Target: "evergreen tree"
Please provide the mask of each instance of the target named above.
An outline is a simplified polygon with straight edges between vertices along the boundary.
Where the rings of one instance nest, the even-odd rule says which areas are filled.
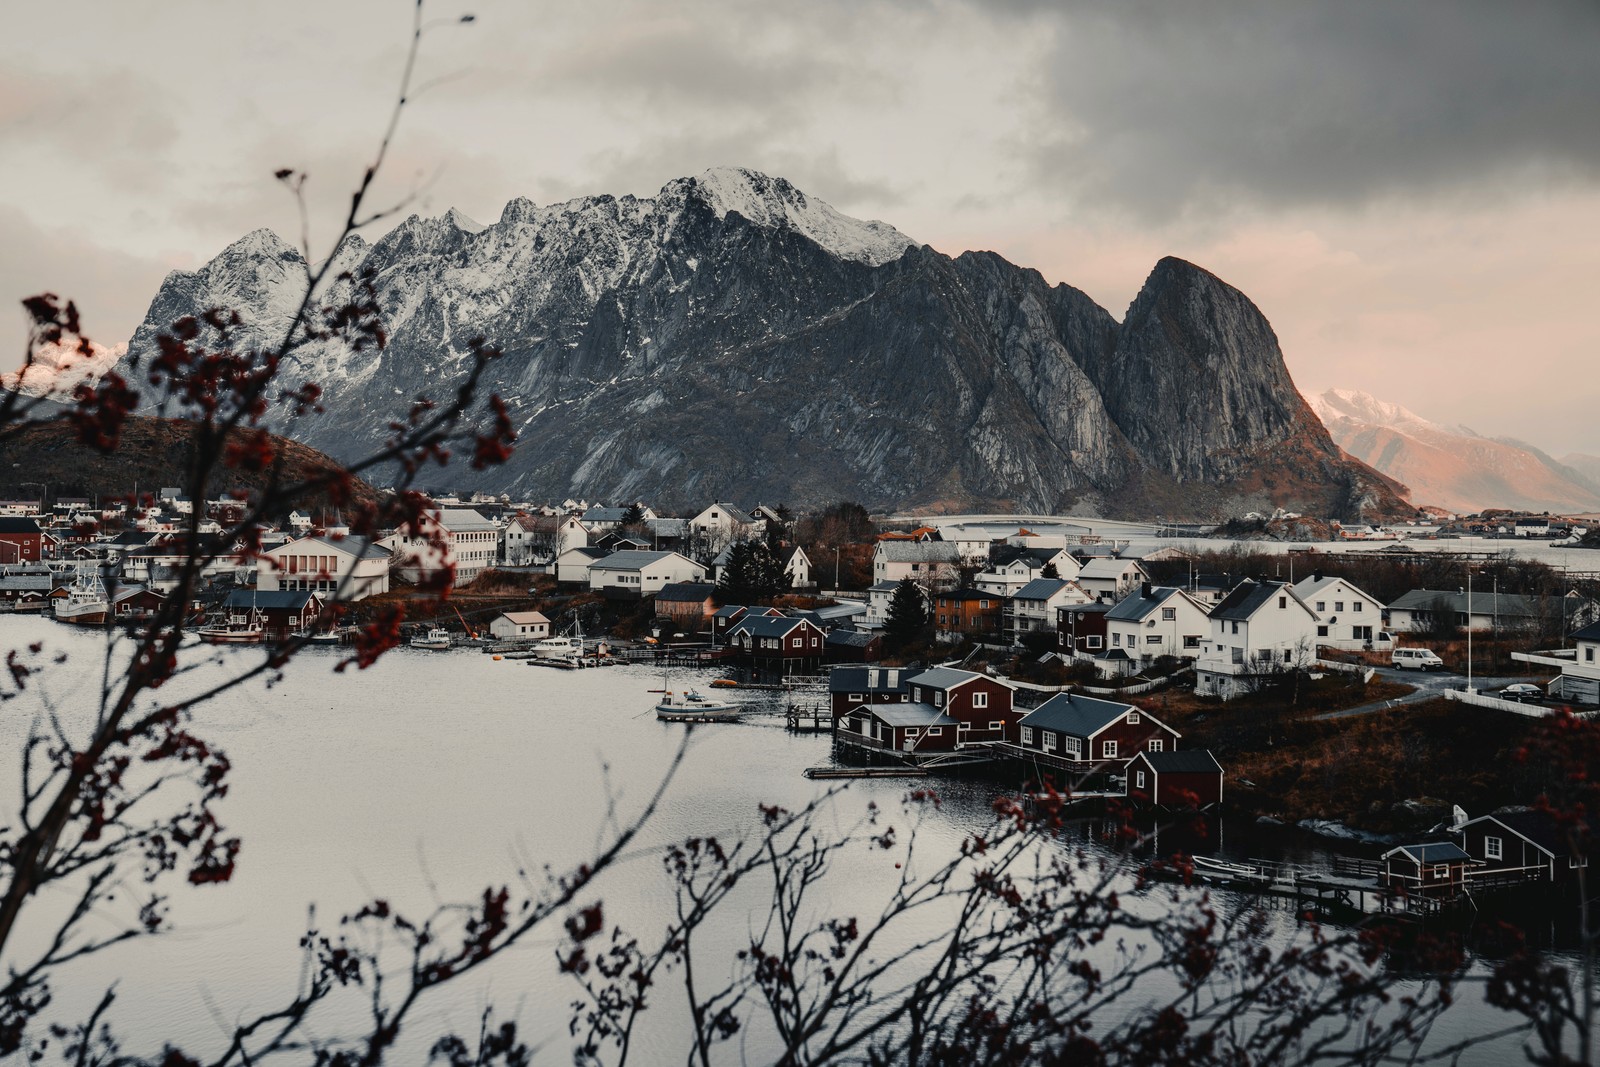
[[[622,527],[637,527],[642,525],[645,520],[643,507],[636,502],[627,507],[621,521]]]
[[[929,619],[925,597],[917,583],[908,577],[901,580],[889,602],[884,630],[884,640],[887,647],[897,650],[906,646],[921,637],[928,624]]]
[[[791,582],[780,560],[763,542],[741,542],[730,549],[729,559],[718,582],[718,597],[725,603],[749,604],[770,600],[788,590]]]

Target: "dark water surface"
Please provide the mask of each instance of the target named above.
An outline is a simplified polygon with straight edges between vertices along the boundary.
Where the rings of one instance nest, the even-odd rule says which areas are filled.
[[[417,918],[443,902],[470,901],[487,887],[516,882],[518,870],[565,869],[590,857],[605,835],[608,810],[625,819],[641,807],[666,771],[684,728],[654,721],[651,711],[663,675],[643,666],[565,673],[476,653],[397,650],[367,671],[332,672],[341,652],[316,648],[301,655],[274,687],[252,682],[197,713],[194,731],[224,748],[233,763],[231,792],[220,808],[224,823],[245,842],[236,876],[227,886],[193,888],[169,878],[175,934],[120,946],[61,972],[53,1018],[78,1020],[113,981],[119,997],[109,1019],[132,1051],[154,1051],[163,1040],[204,1052],[217,1049],[227,1026],[284,1003],[300,977],[299,941],[312,906],[323,929],[376,897]],[[742,724],[699,727],[666,801],[627,859],[597,887],[608,914],[650,932],[664,925],[671,907],[657,848],[695,834],[734,838],[759,826],[758,803],[801,807],[828,787],[801,777],[803,768],[830,761],[827,735],[790,734],[771,695],[735,694],[753,707]],[[526,1039],[546,1042],[541,1061],[570,1062],[567,1026],[575,990],[553,965],[558,929],[551,930],[424,1002],[411,1019],[408,1042],[393,1063],[423,1062],[427,1042],[447,1028],[474,1035],[484,1007],[518,1018]],[[105,636],[26,616],[0,616],[0,650],[39,640],[70,655],[69,663],[0,709],[0,797],[15,803],[21,740],[47,700],[70,725],[92,708]],[[996,785],[968,780],[935,783],[946,804],[920,828],[924,862],[951,855],[965,835],[987,824]],[[861,914],[875,912],[899,875],[891,855],[862,848],[843,856],[828,885]],[[874,801],[901,825],[906,779],[856,781],[824,818],[844,828]],[[687,1047],[670,1024],[671,994],[663,992],[657,1016],[633,1062],[683,1062]],[[1489,1028],[1494,1021],[1470,991],[1439,1031],[1445,1041]],[[749,937],[747,912],[732,908],[708,934],[709,949],[730,954]],[[363,1018],[360,996],[346,998],[319,1014],[316,1033],[335,1034]],[[259,651],[230,650],[175,686],[197,685],[260,655]],[[730,1060],[765,1063],[760,1032],[728,1050]],[[1296,920],[1287,908],[1274,916],[1273,937],[1294,937]],[[39,917],[64,903],[45,899],[21,940],[47,932]],[[1503,1062],[1516,1051],[1503,1047],[1476,1062]],[[674,671],[673,685],[707,678]]]

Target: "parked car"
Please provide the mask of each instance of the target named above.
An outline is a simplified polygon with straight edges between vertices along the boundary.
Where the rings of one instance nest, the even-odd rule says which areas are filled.
[[[1409,669],[1424,670],[1443,669],[1444,663],[1436,653],[1428,648],[1395,648],[1391,655],[1392,666],[1398,669]]]
[[[1503,699],[1519,702],[1539,702],[1544,699],[1545,693],[1539,686],[1528,683],[1514,683],[1501,690],[1498,695]]]

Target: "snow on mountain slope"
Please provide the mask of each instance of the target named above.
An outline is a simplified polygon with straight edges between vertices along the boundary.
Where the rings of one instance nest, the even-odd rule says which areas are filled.
[[[1310,399],[1309,403],[1341,449],[1410,487],[1412,501],[1466,513],[1492,508],[1561,512],[1586,512],[1600,506],[1600,493],[1581,473],[1522,443],[1485,437],[1465,427],[1448,427],[1428,420],[1399,405],[1385,402],[1356,390],[1334,389]]]
[[[791,227],[842,258],[878,266],[898,258],[914,242],[893,227],[880,221],[860,221],[841,214],[829,205],[809,197],[782,178],[774,178],[742,168],[712,168],[695,178],[686,179],[722,219],[732,210],[764,228]]]

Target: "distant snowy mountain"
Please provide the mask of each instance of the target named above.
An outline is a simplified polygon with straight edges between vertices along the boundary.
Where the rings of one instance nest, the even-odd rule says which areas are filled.
[[[292,436],[344,458],[372,448],[417,394],[443,395],[466,373],[470,340],[481,334],[504,353],[483,382],[509,406],[522,440],[506,466],[477,474],[459,465],[438,476],[462,488],[490,488],[548,498],[646,499],[670,509],[715,499],[813,504],[852,499],[875,509],[1097,510],[1104,514],[1218,517],[1275,507],[1349,519],[1410,512],[1387,479],[1341,454],[1293,386],[1271,325],[1243,293],[1198,267],[1171,257],[1158,262],[1121,323],[1082,292],[982,251],[948,258],[881,222],[852,219],[780,178],[728,167],[669,182],[654,198],[595,196],[544,206],[513,199],[494,223],[482,226],[453,209],[440,218],[411,217],[372,244],[352,237],[336,254],[339,269],[371,274],[389,339],[384,350],[354,353],[316,341],[293,346],[294,373],[322,384],[327,412],[286,428]],[[130,345],[134,354],[149,353],[172,320],[213,306],[235,309],[262,343],[276,344],[304,285],[300,254],[266,230],[240,239],[200,270],[169,275]],[[337,284],[316,303],[337,306],[345,297]]]
[[[1538,511],[1585,512],[1600,508],[1600,488],[1575,467],[1556,461],[1535,447],[1506,438],[1487,438],[1464,426],[1446,426],[1428,420],[1405,408],[1354,390],[1332,389],[1308,401],[1335,440],[1347,453],[1408,486],[1414,504],[1439,506],[1457,512],[1477,512],[1489,507]]]

